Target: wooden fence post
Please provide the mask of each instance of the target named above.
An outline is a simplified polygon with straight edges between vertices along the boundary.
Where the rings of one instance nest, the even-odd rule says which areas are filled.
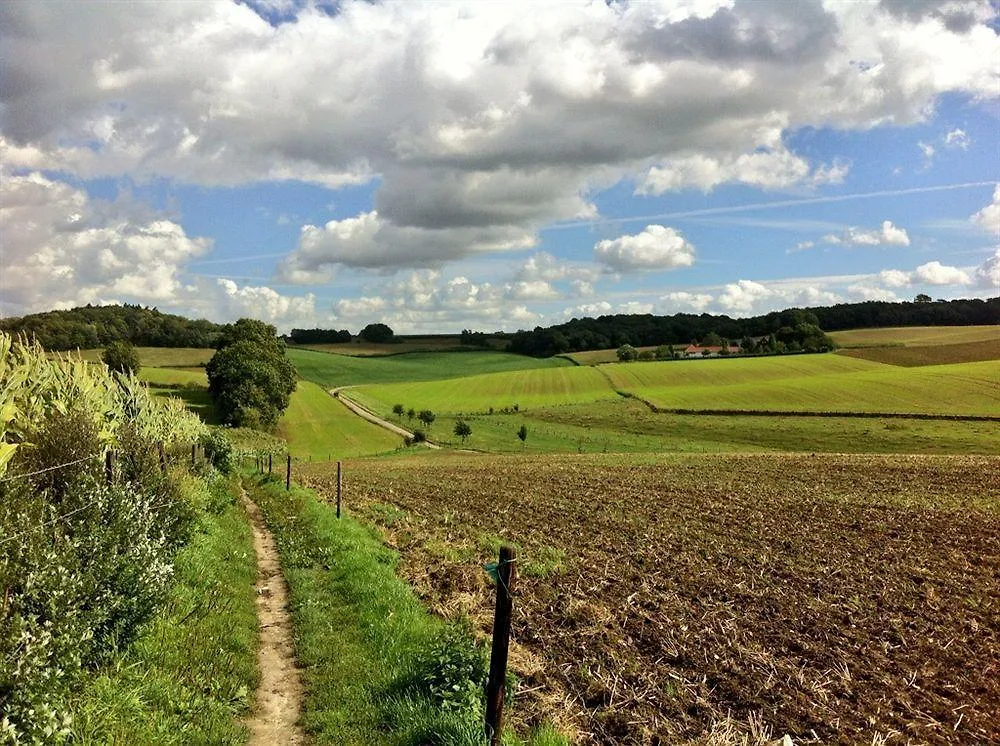
[[[289,453],[286,458],[287,458],[286,467],[286,491],[290,491],[291,467],[292,459]]]
[[[502,729],[507,665],[513,603],[513,587],[516,576],[515,568],[516,554],[513,548],[501,545],[497,570],[497,588],[489,676],[486,688],[486,701],[485,732],[491,746],[500,746]]]
[[[105,454],[105,479],[107,484],[111,484],[113,480],[113,466],[114,460],[113,451],[109,448]]]
[[[272,474],[272,454],[268,454],[268,475]]]
[[[196,464],[197,448],[197,444],[192,444],[191,453],[191,465],[193,469]]]
[[[338,460],[337,465],[337,481],[336,514],[338,520],[341,516],[341,505],[343,481],[342,476],[342,462]]]

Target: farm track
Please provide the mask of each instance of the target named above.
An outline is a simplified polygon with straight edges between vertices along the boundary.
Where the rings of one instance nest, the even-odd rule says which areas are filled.
[[[888,744],[1000,743],[1000,570],[1000,459],[988,457],[768,455],[644,456],[474,457],[351,464],[354,512],[381,527],[388,543],[402,552],[401,570],[431,607],[444,615],[468,614],[483,632],[489,628],[489,588],[479,566],[500,536],[520,543],[522,568],[513,657],[525,693],[517,698],[514,715],[532,722],[548,716],[575,725],[584,744],[700,743],[727,714],[746,724],[759,718],[778,735],[789,732],[797,743],[858,744],[883,736]],[[331,485],[329,469],[313,464],[301,479],[322,491]],[[532,561],[563,555],[562,567],[528,573]]]
[[[243,492],[242,499],[252,523],[254,547],[257,558],[259,573],[256,585],[256,598],[261,637],[258,661],[261,677],[256,695],[254,715],[247,724],[251,730],[250,746],[272,746],[276,744],[298,746],[307,742],[302,730],[297,724],[301,713],[304,690],[295,657],[291,619],[287,609],[288,589],[281,570],[276,544],[257,505]]]
[[[340,402],[356,415],[395,434],[400,435],[405,438],[413,438],[413,433],[384,419],[347,397],[340,394],[344,389],[350,387],[341,387],[335,389],[329,390],[329,394]],[[431,449],[439,449],[440,446],[429,441],[423,441],[425,446]]]

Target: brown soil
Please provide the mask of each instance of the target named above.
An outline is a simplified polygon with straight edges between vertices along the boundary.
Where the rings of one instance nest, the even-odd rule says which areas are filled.
[[[513,715],[530,723],[549,718],[575,726],[581,743],[637,744],[702,742],[728,715],[748,726],[767,725],[773,735],[791,734],[796,744],[1000,744],[1000,489],[1000,458],[820,455],[470,457],[349,462],[353,490],[347,501],[357,515],[381,526],[387,541],[402,553],[401,569],[429,606],[443,614],[468,614],[482,631],[489,629],[492,591],[479,564],[492,557],[498,537],[521,545],[512,665],[522,680]],[[323,491],[333,484],[326,466],[307,467],[303,480]]]
[[[303,688],[296,662],[292,636],[292,625],[287,609],[288,590],[281,569],[275,542],[258,507],[244,494],[244,503],[252,521],[255,551],[258,563],[257,608],[261,634],[258,662],[262,677],[256,694],[255,714],[248,723],[252,733],[249,746],[274,746],[278,744],[294,746],[307,743],[304,734],[297,724],[301,711]]]

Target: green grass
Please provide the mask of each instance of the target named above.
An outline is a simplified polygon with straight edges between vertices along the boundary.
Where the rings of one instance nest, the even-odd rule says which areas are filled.
[[[281,484],[265,479],[250,485],[251,495],[262,510],[277,541],[289,590],[297,658],[302,666],[306,691],[302,723],[315,744],[416,746],[423,743],[481,744],[479,713],[454,714],[435,702],[420,675],[445,628],[444,623],[430,616],[408,586],[394,572],[398,556],[382,544],[372,530],[346,517],[338,520],[330,507],[316,498],[311,491],[296,487],[287,493]],[[535,746],[567,743],[547,728],[531,744]],[[504,741],[512,745],[524,742],[512,736]]]
[[[142,367],[168,367],[183,368],[204,366],[214,354],[215,350],[211,348],[176,348],[154,347],[135,347]],[[68,354],[78,355],[85,360],[93,362],[100,361],[103,353],[103,348],[74,351]],[[52,353],[63,355],[68,353]]]
[[[390,411],[396,402],[418,410],[429,409],[437,413],[486,413],[492,407],[496,411],[512,409],[516,404],[519,410],[548,406],[612,399],[617,396],[605,377],[596,368],[569,366],[567,367],[517,371],[469,376],[458,381],[452,380],[367,386],[349,391],[347,395],[380,413]]]
[[[287,408],[278,425],[278,435],[287,441],[290,454],[296,459],[326,460],[379,453],[400,447],[402,438],[357,416],[332,397],[321,387],[313,383],[300,380]]]
[[[767,380],[746,370],[747,380],[725,384],[721,381],[692,383],[687,377],[663,378],[659,385],[632,373],[646,367],[652,368],[708,366],[749,368],[751,363],[771,361],[767,359],[738,361],[707,361],[699,363],[652,363],[647,365],[609,366],[619,369],[610,375],[620,387],[662,408],[721,410],[919,413],[967,415],[1000,415],[1000,387],[996,362],[992,361],[909,368],[881,365],[835,355],[813,356],[831,361],[857,363],[872,367],[851,373],[835,372]]]
[[[206,424],[218,425],[222,424],[209,393],[206,375],[203,369],[144,368],[140,369],[139,378],[148,384],[151,394],[162,397],[173,397],[182,399],[187,408],[199,415]]]
[[[428,433],[432,440],[452,447],[497,453],[525,453],[736,452],[924,453],[929,454],[1000,454],[1000,428],[990,422],[773,416],[724,416],[657,414],[638,401],[620,398],[594,403],[537,409],[515,415],[483,415],[465,418],[474,432],[464,445],[452,434],[456,417],[440,416]],[[528,438],[523,447],[515,434],[522,423],[528,428]]]
[[[289,347],[287,357],[296,367],[301,377],[328,388],[348,385],[438,380],[494,372],[572,366],[571,362],[561,359],[540,359],[500,352],[484,351],[454,352],[419,352],[377,357],[352,357]]]
[[[829,335],[842,347],[897,346],[895,345],[912,346],[943,345],[994,340],[1000,339],[1000,325],[984,325],[980,326],[957,326],[903,327],[862,329],[831,332]]]
[[[252,589],[257,570],[250,529],[242,508],[234,503],[227,506],[221,514],[205,516],[202,529],[178,556],[175,569],[177,582],[166,610],[149,627],[121,661],[98,673],[79,693],[73,708],[73,730],[77,744],[140,744],[244,744],[248,733],[239,720],[247,715],[257,683],[256,652],[259,631]]]

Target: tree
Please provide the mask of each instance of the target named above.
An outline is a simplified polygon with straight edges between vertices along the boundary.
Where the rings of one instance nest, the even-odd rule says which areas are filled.
[[[432,411],[428,410],[421,410],[418,415],[418,419],[427,427],[430,428],[431,424],[435,421],[436,417]]]
[[[467,438],[471,435],[472,431],[471,426],[465,421],[460,419],[456,423],[454,429],[454,434],[462,439],[462,443],[464,444]]]
[[[928,303],[932,302],[932,298],[928,295],[923,293],[919,293],[914,299],[916,303]]]
[[[389,343],[394,341],[394,332],[390,327],[382,323],[375,323],[365,326],[361,331],[359,336],[366,341],[372,343]]]
[[[671,345],[660,345],[655,350],[655,358],[659,360],[673,359],[673,351]]]
[[[105,348],[101,358],[103,363],[110,369],[127,376],[135,375],[140,370],[140,361],[135,349],[130,343],[121,340],[112,342]]]
[[[284,342],[277,337],[276,327],[256,319],[242,318],[233,324],[227,325],[218,341],[216,346],[219,351],[239,342],[251,342],[259,345],[264,348],[270,353],[280,356],[284,356]]]
[[[272,429],[276,426],[281,414],[288,405],[291,393],[295,390],[297,377],[294,366],[275,350],[276,346],[265,342],[242,340],[218,350],[206,366],[210,393],[215,401],[217,410],[225,423],[234,426],[261,429]]]
[[[517,437],[522,443],[522,450],[524,450],[528,433],[526,426],[523,423],[517,432]]]
[[[617,350],[617,356],[620,362],[627,362],[636,360],[638,356],[638,352],[631,344],[622,344]]]
[[[406,413],[408,420],[412,422],[413,418],[416,416],[416,412],[413,408],[409,408]]]
[[[392,412],[401,420],[403,414],[405,410],[404,405],[398,403],[393,406]]]

